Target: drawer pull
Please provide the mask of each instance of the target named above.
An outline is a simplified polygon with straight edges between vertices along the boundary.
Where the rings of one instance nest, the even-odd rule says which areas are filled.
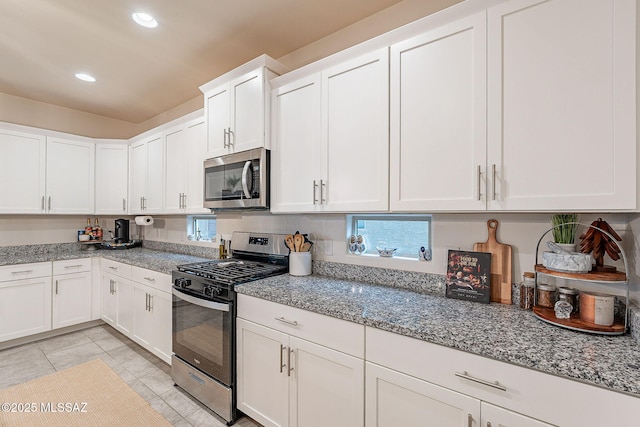
[[[33,273],[34,270],[22,270],[20,271],[14,271],[10,273],[12,274],[26,274]]]
[[[114,270],[118,270],[118,267],[113,266],[109,266],[108,268]]]
[[[277,320],[286,324],[294,326],[298,326],[298,322],[294,320],[289,320],[283,317],[275,318],[275,320]]]
[[[463,373],[455,372],[455,376],[471,381],[485,385],[494,388],[498,389],[502,391],[506,391],[507,390],[505,386],[501,385],[498,381],[492,382],[474,377],[469,375],[466,370]]]
[[[64,266],[65,269],[77,268],[81,268],[83,266],[79,264],[80,265],[74,265]]]
[[[145,280],[155,282],[155,278],[149,277],[144,277]]]

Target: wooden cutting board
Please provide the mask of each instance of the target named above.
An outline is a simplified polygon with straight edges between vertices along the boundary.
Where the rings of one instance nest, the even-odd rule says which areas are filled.
[[[499,302],[505,304],[512,304],[511,294],[512,288],[512,249],[510,245],[499,243],[496,237],[499,222],[493,219],[487,220],[488,234],[488,238],[486,242],[482,242],[475,243],[473,249],[478,252],[487,252],[491,253],[490,302]]]

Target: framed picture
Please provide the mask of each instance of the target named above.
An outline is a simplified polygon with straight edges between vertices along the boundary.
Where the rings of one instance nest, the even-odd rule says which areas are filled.
[[[490,303],[490,287],[491,253],[455,250],[448,250],[446,282],[446,297],[451,298],[486,303]]]

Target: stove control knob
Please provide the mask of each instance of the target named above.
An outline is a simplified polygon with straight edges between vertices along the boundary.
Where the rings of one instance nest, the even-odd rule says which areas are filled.
[[[211,297],[218,296],[221,294],[221,290],[220,288],[215,286],[210,285],[205,288],[205,295]]]
[[[191,281],[190,279],[182,278],[177,278],[179,279],[175,279],[175,286],[183,289],[188,287],[191,285]]]

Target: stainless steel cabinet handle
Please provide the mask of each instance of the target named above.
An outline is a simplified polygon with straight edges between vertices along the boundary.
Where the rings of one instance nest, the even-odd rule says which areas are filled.
[[[118,270],[118,268],[114,266],[110,266],[107,268],[114,270]]]
[[[284,360],[283,351],[287,349],[287,347],[281,344],[280,345],[280,373],[283,373],[283,370],[286,365],[285,363],[284,365]]]
[[[19,271],[12,271],[11,274],[28,274],[33,272],[33,270],[23,270]]]
[[[82,267],[82,265],[71,265],[67,266],[64,266],[65,269],[78,268]]]
[[[147,293],[145,293],[145,299],[146,297],[145,304],[145,311],[149,311],[149,294]]]
[[[314,179],[313,184],[313,190],[312,188],[313,194],[313,203],[315,206],[318,202],[318,200],[316,196],[318,185],[316,181]]]
[[[491,422],[487,422],[486,426],[488,427],[492,427],[492,426]]]
[[[286,324],[288,324],[294,326],[298,326],[298,322],[294,320],[289,320],[283,317],[275,318],[275,320],[277,320]]]
[[[153,309],[153,294],[148,294],[149,304],[149,311],[150,313]]]
[[[477,200],[480,201],[481,199],[481,167],[479,164],[477,167],[477,182],[478,180],[477,189]]]
[[[503,391],[507,390],[505,386],[503,386],[497,381],[492,382],[478,378],[469,375],[467,371],[461,372],[463,373],[455,372],[455,376],[471,381],[491,387]]]
[[[326,184],[321,178],[320,183],[320,204],[324,204],[326,203],[326,199],[324,195],[324,187],[326,187]]]
[[[289,349],[288,354],[288,362],[287,360],[288,366],[288,374],[289,378],[291,375],[292,370],[293,372],[293,368],[291,365],[291,355],[294,351],[293,349]]]
[[[55,293],[57,296],[58,292],[58,280],[56,280],[55,285]]]
[[[51,201],[52,197],[50,195],[48,198],[48,209],[50,212],[51,208]]]
[[[45,196],[42,196],[41,203],[41,210],[44,211],[45,207]]]
[[[140,200],[140,209],[142,210],[144,209],[143,198],[141,195]]]
[[[473,427],[473,416],[470,414],[468,414],[468,427]]]
[[[228,131],[228,147],[231,148],[234,144],[234,142],[232,142],[232,136],[234,133],[229,126]]]
[[[123,212],[126,212],[126,200],[124,197],[122,200],[122,206]]]
[[[224,129],[223,132],[223,147],[226,148],[228,147],[227,138],[228,132],[227,134],[227,129]]]
[[[155,278],[151,277],[144,277],[145,280],[155,282]]]
[[[492,167],[492,200],[496,201],[496,164],[493,164]]]

